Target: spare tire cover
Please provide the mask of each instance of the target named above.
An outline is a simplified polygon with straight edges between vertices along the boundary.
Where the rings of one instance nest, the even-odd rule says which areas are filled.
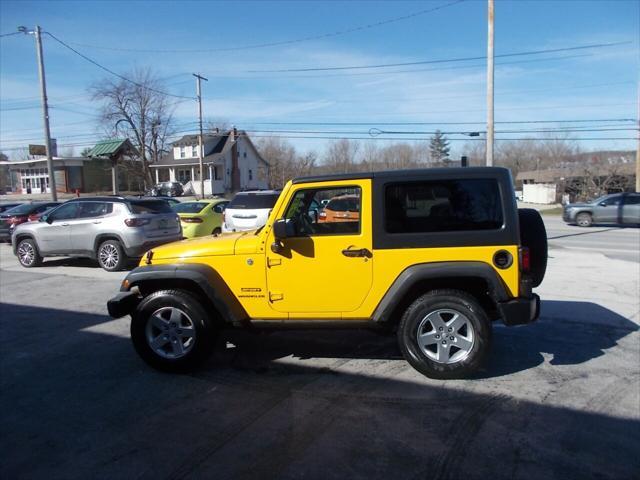
[[[532,286],[537,288],[542,282],[546,271],[548,252],[547,238],[546,229],[543,220],[539,212],[534,209],[518,209],[519,218],[520,238],[521,244],[529,249],[530,253],[530,275],[533,281]]]

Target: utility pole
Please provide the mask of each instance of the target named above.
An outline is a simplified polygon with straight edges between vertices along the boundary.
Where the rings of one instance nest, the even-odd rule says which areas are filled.
[[[635,191],[640,193],[640,79],[638,82],[638,89],[637,96],[638,94],[637,107],[637,134],[636,157],[636,174]]]
[[[51,149],[51,145],[48,104],[46,89],[46,84],[41,34],[41,30],[40,26],[36,26],[34,32],[29,32],[23,27],[19,27],[19,31],[26,33],[34,34],[36,41],[36,47],[39,71],[39,76],[41,91],[41,98],[43,111],[43,115],[45,139],[45,144],[49,182],[49,186],[51,191],[52,200],[57,202],[57,193]]]
[[[198,74],[193,73],[193,76],[196,77],[197,98],[198,104],[199,126],[199,150],[198,148],[199,156],[200,182],[202,199],[206,198],[205,197],[204,190],[204,179],[203,156],[204,156],[203,149],[203,136],[202,113],[201,81],[202,80],[208,81],[208,79]]]
[[[486,149],[486,166],[493,166],[494,148],[494,0],[488,0],[488,40],[487,63],[487,126]]]

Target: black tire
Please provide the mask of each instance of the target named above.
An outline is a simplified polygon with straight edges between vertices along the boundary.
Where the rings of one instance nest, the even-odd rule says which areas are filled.
[[[133,313],[130,331],[135,350],[146,363],[158,370],[168,372],[188,372],[194,369],[208,358],[213,350],[219,330],[214,319],[207,312],[198,298],[190,292],[182,290],[164,290],[155,292],[144,298]],[[166,331],[167,335],[153,324],[154,314],[162,316],[168,308],[171,315],[176,309],[183,313],[178,326]],[[176,337],[172,337],[181,327],[185,329],[192,324],[194,336],[184,341],[178,338],[181,343],[184,355],[175,357],[174,345]],[[163,356],[155,350],[150,343],[152,338],[158,339],[160,335],[170,338],[161,347],[166,352]],[[174,358],[169,357],[173,352]]]
[[[120,243],[116,240],[106,240],[100,244],[96,252],[96,256],[99,264],[105,271],[113,272],[121,270],[128,264],[129,260],[126,256]]]
[[[23,267],[28,268],[38,267],[42,265],[42,258],[39,252],[36,242],[32,239],[28,238],[20,241],[17,246],[16,251],[19,262]]]
[[[590,213],[586,212],[580,212],[576,217],[576,224],[581,227],[588,227],[592,226],[593,220],[592,216]]]
[[[548,253],[547,234],[543,219],[538,211],[534,209],[518,209],[519,218],[520,236],[521,244],[529,249],[530,255],[530,271],[529,275],[532,280],[532,287],[538,287],[542,282],[545,275],[547,265]]]
[[[221,234],[221,228],[219,227],[215,227],[212,233],[212,235],[217,236]]]
[[[404,357],[416,370],[430,378],[443,379],[464,378],[478,370],[482,365],[490,347],[492,330],[491,323],[484,310],[473,296],[465,292],[457,290],[434,290],[416,299],[403,314],[398,331],[398,343]],[[451,314],[450,326],[455,314],[467,321],[462,329],[449,332],[446,323],[444,333],[446,338],[442,338],[442,333],[435,344],[436,352],[427,353],[418,343],[418,334],[439,334],[434,325],[424,324],[431,315],[442,315],[445,320]],[[445,350],[453,363],[445,363],[432,357]],[[457,347],[457,343],[463,340],[471,344],[467,352]],[[425,331],[426,326],[435,328],[431,331]],[[456,361],[455,356],[463,355]],[[446,341],[448,345],[440,345]]]

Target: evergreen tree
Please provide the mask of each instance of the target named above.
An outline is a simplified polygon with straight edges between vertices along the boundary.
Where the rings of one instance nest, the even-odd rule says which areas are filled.
[[[431,161],[436,162],[440,162],[447,161],[449,156],[450,149],[448,141],[444,135],[440,130],[436,130],[435,134],[431,137],[430,142],[429,149]]]

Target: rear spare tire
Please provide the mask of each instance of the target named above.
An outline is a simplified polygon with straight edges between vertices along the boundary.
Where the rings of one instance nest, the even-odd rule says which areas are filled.
[[[518,209],[520,234],[520,240],[523,247],[528,247],[530,254],[530,276],[532,280],[532,287],[537,287],[542,283],[546,270],[548,253],[547,236],[546,229],[542,218],[539,212],[534,209]]]

